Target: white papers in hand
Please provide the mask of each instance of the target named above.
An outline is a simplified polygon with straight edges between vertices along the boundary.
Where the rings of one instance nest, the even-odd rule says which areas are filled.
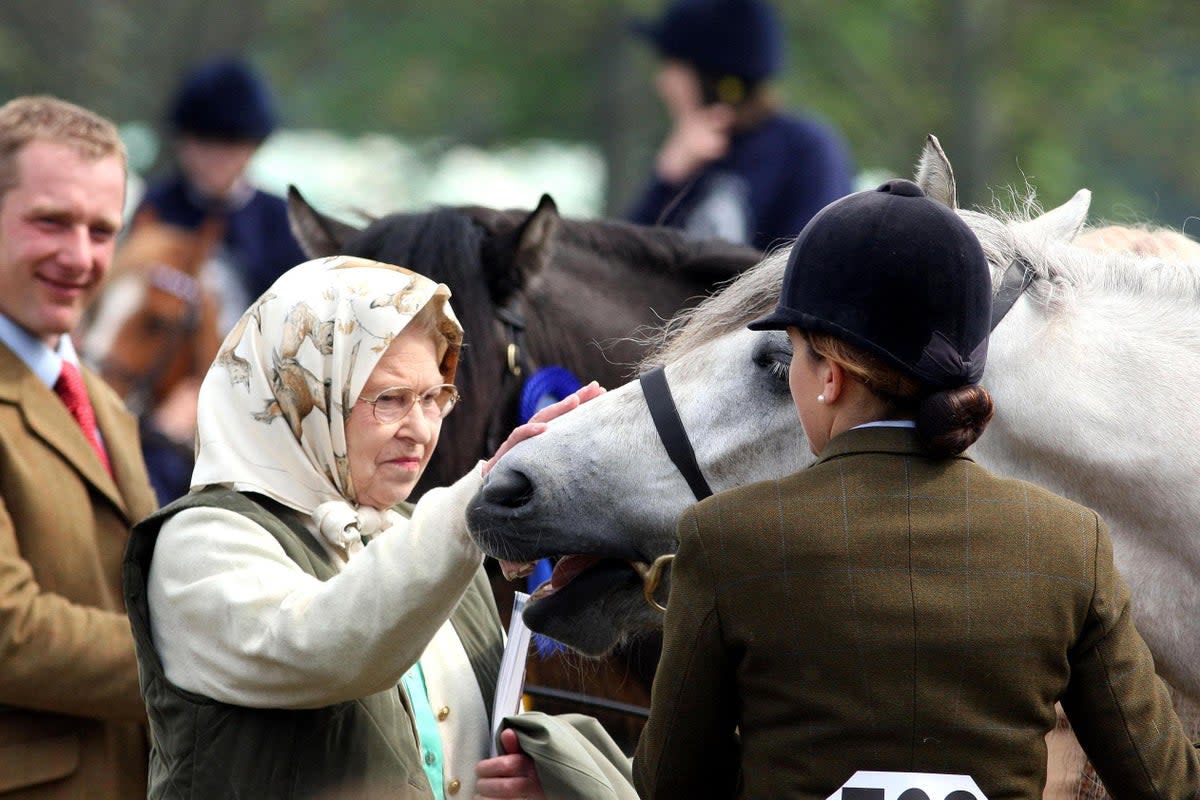
[[[498,755],[498,736],[503,718],[519,712],[523,690],[530,637],[530,631],[525,625],[522,613],[529,595],[522,592],[515,592],[514,601],[507,639],[499,671],[492,713],[491,756]]]

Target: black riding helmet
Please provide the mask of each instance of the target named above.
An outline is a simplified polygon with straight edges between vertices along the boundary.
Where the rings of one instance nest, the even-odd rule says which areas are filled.
[[[223,57],[201,63],[185,76],[170,106],[169,121],[176,132],[203,138],[230,141],[263,141],[274,131],[277,125],[277,117],[272,97],[265,81],[250,65],[237,59]]]
[[[992,288],[988,265],[977,238],[959,216],[946,206],[925,196],[919,187],[907,180],[892,180],[874,190],[855,193],[833,202],[816,214],[798,235],[787,264],[780,299],[775,311],[749,324],[754,331],[791,327],[830,334],[871,353],[936,389],[950,389],[978,382],[983,374],[990,323]]]
[[[633,23],[633,29],[651,41],[662,56],[681,60],[691,64],[702,73],[714,76],[735,76],[753,85],[779,72],[784,61],[784,35],[773,7],[763,0],[673,0],[658,19],[651,21],[640,20]]]

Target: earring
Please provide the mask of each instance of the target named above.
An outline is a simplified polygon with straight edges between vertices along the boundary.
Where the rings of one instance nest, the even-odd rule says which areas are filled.
[[[816,399],[818,403],[825,403],[826,401],[825,395],[823,393],[818,395]]]

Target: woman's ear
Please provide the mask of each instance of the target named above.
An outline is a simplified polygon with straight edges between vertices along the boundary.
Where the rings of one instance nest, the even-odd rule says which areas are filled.
[[[822,393],[828,405],[836,402],[843,390],[847,376],[842,365],[825,357],[822,361],[820,369],[823,387]]]

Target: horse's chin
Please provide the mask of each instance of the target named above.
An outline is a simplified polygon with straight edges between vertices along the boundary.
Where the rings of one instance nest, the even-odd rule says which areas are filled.
[[[626,561],[604,560],[582,572],[565,585],[546,596],[530,600],[522,616],[530,629],[556,640],[585,655],[596,657],[604,655],[629,636],[661,627],[661,614],[650,607],[644,598],[641,580]]]

